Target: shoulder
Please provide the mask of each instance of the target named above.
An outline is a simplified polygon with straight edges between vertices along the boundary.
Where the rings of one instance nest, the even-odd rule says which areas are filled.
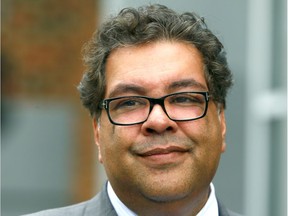
[[[95,197],[90,200],[70,206],[42,211],[31,214],[24,216],[93,216],[100,216],[104,215],[111,216],[117,216],[117,215],[111,203],[107,193],[106,186],[104,186],[101,191]]]
[[[79,215],[84,215],[84,214],[88,201],[87,202],[83,202],[78,204],[65,207],[52,209],[42,211],[26,215],[22,215],[25,216],[58,216]]]

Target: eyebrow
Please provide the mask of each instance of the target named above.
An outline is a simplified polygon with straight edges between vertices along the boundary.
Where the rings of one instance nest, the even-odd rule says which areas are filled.
[[[116,97],[122,94],[127,93],[131,93],[135,94],[144,95],[146,93],[146,89],[145,88],[138,85],[132,84],[127,84],[121,83],[117,85],[116,85],[114,89],[108,94],[108,98],[111,98]]]
[[[203,84],[199,82],[194,79],[184,79],[182,80],[176,81],[170,84],[168,87],[169,90],[174,90],[187,87],[193,87],[198,89],[201,90],[207,91],[207,87]]]

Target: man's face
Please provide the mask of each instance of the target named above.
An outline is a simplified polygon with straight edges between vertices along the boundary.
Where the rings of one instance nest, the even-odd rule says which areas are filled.
[[[111,124],[105,111],[102,112],[99,122],[94,121],[94,130],[95,140],[99,150],[99,160],[103,163],[109,180],[114,190],[121,200],[140,199],[160,202],[187,199],[197,199],[201,194],[208,193],[210,183],[216,171],[221,154],[225,149],[225,133],[226,129],[224,111],[219,110],[211,97],[206,116],[195,121],[177,122],[170,120],[159,105],[155,105],[145,123],[129,126],[118,126]],[[120,48],[113,51],[106,62],[106,89],[105,98],[137,95],[158,98],[168,94],[187,91],[208,91],[207,85],[204,74],[204,67],[202,57],[198,50],[191,45],[179,42],[172,42],[162,41],[139,46]]]

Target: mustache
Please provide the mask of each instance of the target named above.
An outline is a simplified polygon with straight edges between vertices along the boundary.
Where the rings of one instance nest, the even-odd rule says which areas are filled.
[[[136,154],[140,154],[144,152],[146,152],[154,148],[163,148],[171,146],[173,146],[188,150],[192,150],[195,145],[195,143],[190,139],[186,137],[182,137],[170,135],[163,135],[161,136],[157,136],[150,138],[144,140],[133,144],[130,148],[130,151]]]

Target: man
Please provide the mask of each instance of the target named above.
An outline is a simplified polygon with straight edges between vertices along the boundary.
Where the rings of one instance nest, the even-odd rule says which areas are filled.
[[[226,147],[225,139],[226,127],[224,111],[226,94],[232,83],[232,76],[227,64],[222,44],[207,28],[203,20],[193,13],[178,14],[162,5],[152,5],[138,9],[126,8],[103,24],[86,45],[84,51],[84,59],[87,69],[79,86],[82,101],[85,107],[89,109],[93,120],[95,141],[99,151],[99,160],[104,166],[109,180],[99,194],[91,200],[73,206],[36,213],[36,215],[136,215],[173,215],[177,216],[208,215],[233,216],[237,215],[224,207],[216,197],[212,180],[216,172],[220,157]]]

